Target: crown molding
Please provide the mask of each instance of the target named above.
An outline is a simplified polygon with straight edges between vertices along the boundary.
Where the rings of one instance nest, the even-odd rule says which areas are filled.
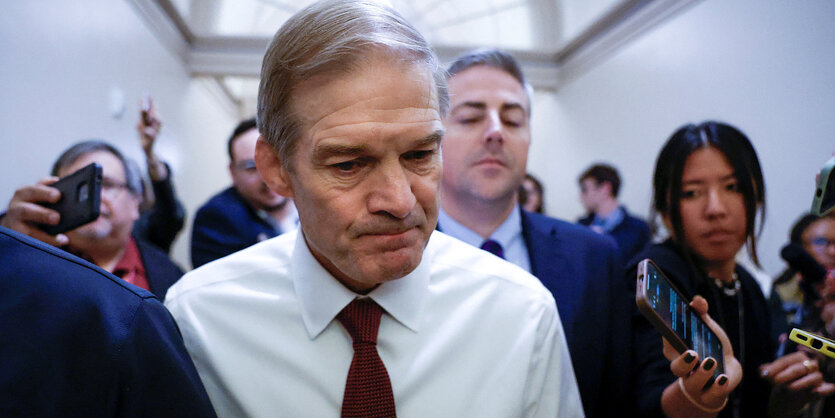
[[[520,63],[530,84],[536,89],[555,91],[581,76],[615,54],[643,34],[703,0],[622,0],[575,37],[568,40],[555,50],[538,51],[520,50],[508,50]],[[190,74],[197,76],[221,77],[226,76],[259,77],[263,55],[271,39],[267,37],[201,37],[193,34],[170,0],[128,0],[164,45],[180,57]],[[435,49],[442,62],[448,62],[471,48],[436,44]]]

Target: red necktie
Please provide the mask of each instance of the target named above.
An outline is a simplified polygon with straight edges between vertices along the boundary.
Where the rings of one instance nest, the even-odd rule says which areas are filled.
[[[378,330],[383,310],[377,303],[369,298],[354,300],[341,311],[337,317],[351,336],[353,343],[354,355],[348,374],[342,406],[341,417],[396,417],[392,388],[388,374],[376,348]]]

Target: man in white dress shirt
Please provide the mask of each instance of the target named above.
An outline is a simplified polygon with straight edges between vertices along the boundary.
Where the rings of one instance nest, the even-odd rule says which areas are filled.
[[[274,191],[294,199],[299,213],[300,230],[274,238],[192,271],[165,297],[219,416],[309,417],[358,416],[445,417],[583,416],[578,390],[553,297],[533,276],[513,265],[433,230],[437,221],[443,127],[441,121],[448,102],[444,72],[423,37],[398,14],[374,1],[319,1],[292,17],[275,36],[264,58],[258,104],[259,139],[255,159],[263,178]],[[364,314],[377,311],[376,319],[367,319]]]

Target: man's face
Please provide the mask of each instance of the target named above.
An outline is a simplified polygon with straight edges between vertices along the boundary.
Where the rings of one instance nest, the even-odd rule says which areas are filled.
[[[447,131],[442,146],[444,175],[442,181],[443,198],[455,200],[463,196],[489,202],[499,200],[516,199],[518,188],[525,176],[528,150],[531,138],[529,120],[530,104],[523,86],[513,77],[500,69],[484,66],[475,66],[454,75],[449,81],[451,111],[443,121]]]
[[[257,209],[272,210],[281,208],[286,203],[286,198],[274,192],[265,184],[254,163],[256,143],[259,136],[258,130],[254,128],[241,134],[234,140],[232,148],[233,159],[229,167],[234,187],[249,204]]]
[[[72,164],[65,167],[58,172],[59,177],[64,177],[91,163],[96,162],[102,166],[103,182],[101,194],[100,216],[92,222],[70,231],[66,234],[70,240],[70,246],[84,252],[89,252],[91,248],[103,245],[125,245],[129,239],[133,225],[139,215],[139,199],[131,193],[126,183],[125,169],[119,159],[108,151],[96,151],[81,156]]]
[[[599,184],[594,178],[587,178],[581,181],[580,186],[581,192],[580,196],[581,202],[587,212],[591,213],[596,212],[604,195],[608,193],[603,186],[603,184]]]
[[[352,290],[366,292],[383,282],[403,277],[417,267],[437,220],[439,183],[441,172],[439,144],[443,131],[435,86],[430,71],[424,67],[398,62],[383,56],[373,55],[350,73],[315,77],[304,82],[296,88],[292,101],[292,111],[301,116],[301,134],[293,160],[293,172],[288,172],[282,167],[274,150],[263,140],[258,143],[256,158],[266,181],[277,191],[293,198],[299,213],[301,229],[312,254],[331,274]]]

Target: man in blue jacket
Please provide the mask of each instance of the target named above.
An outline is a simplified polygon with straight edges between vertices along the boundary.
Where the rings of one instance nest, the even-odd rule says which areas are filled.
[[[588,214],[577,222],[589,227],[596,232],[602,234],[608,234],[616,240],[624,263],[627,263],[650,243],[651,233],[646,222],[630,214],[623,205],[619,204],[618,199],[621,183],[620,177],[614,167],[604,164],[595,164],[582,173],[578,180],[581,190],[581,201]]]
[[[0,334],[0,416],[177,417],[211,417],[215,415],[206,393],[184,346],[176,325],[167,310],[151,293],[134,286],[77,257],[19,233],[0,227]]]
[[[441,184],[441,209],[438,225],[442,231],[474,246],[478,246],[520,266],[535,275],[554,295],[565,333],[585,412],[588,417],[617,416],[619,407],[625,404],[623,387],[628,384],[629,350],[629,302],[615,242],[578,225],[521,210],[518,204],[518,190],[526,172],[527,155],[530,142],[530,90],[517,63],[509,54],[496,50],[477,50],[459,57],[449,68],[450,111],[444,119],[446,133],[442,143],[443,173]]]
[[[191,250],[192,265],[195,268],[248,247],[258,242],[271,238],[296,227],[297,216],[292,201],[272,191],[264,182],[255,165],[254,159],[256,142],[259,136],[255,119],[251,118],[243,121],[237,126],[228,140],[227,147],[230,160],[229,169],[233,185],[214,196],[199,209],[195,217],[192,233]]]

